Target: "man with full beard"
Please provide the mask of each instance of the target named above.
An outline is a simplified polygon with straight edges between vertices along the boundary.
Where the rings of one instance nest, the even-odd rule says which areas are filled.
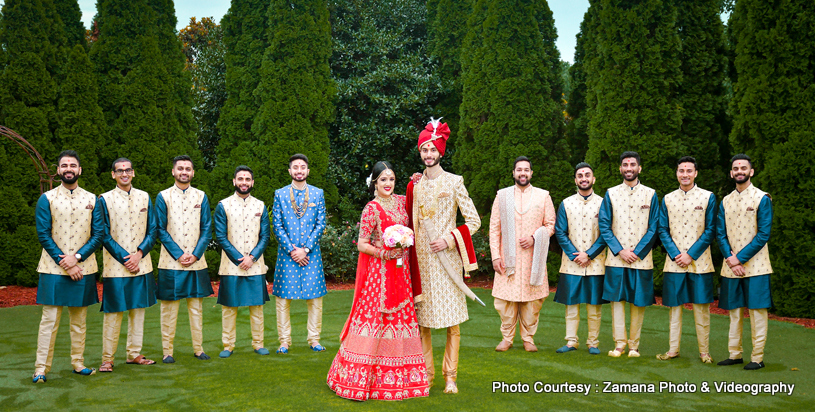
[[[164,363],[174,363],[173,349],[180,299],[186,299],[194,358],[201,360],[211,359],[203,350],[203,298],[211,295],[213,291],[204,254],[212,236],[212,220],[208,198],[204,192],[189,185],[195,173],[192,159],[185,154],[173,158],[172,174],[175,181],[173,186],[160,192],[156,199],[156,211],[159,239],[162,245],[159,262],[159,271],[157,297],[161,302],[161,325]]]
[[[425,167],[425,172],[407,184],[407,209],[411,226],[415,233],[415,247],[409,248],[411,277],[417,305],[416,310],[430,387],[435,375],[431,339],[431,329],[447,328],[447,339],[442,370],[445,380],[444,393],[458,393],[456,382],[460,336],[460,324],[468,319],[465,294],[452,279],[461,279],[462,274],[477,269],[477,262],[472,244],[471,235],[477,231],[481,223],[478,213],[461,177],[444,171],[439,163],[445,151],[450,132],[448,125],[433,118],[419,134],[417,147]],[[456,218],[459,209],[466,223],[456,228]]]
[[[639,343],[645,308],[655,303],[653,281],[653,264],[651,251],[655,240],[658,225],[659,201],[654,189],[642,185],[638,178],[642,168],[639,153],[627,151],[620,156],[620,172],[624,179],[623,183],[608,190],[601,205],[598,222],[600,233],[610,252],[606,257],[603,299],[611,302],[613,337],[616,344],[615,349],[608,352],[611,357],[620,357],[628,343],[629,349],[628,357],[639,357]],[[630,302],[630,337],[626,339],[625,311],[624,302]]]
[[[265,263],[263,255],[270,239],[270,225],[268,213],[264,203],[250,194],[254,184],[253,171],[247,166],[242,165],[236,168],[233,181],[236,190],[234,194],[218,203],[214,216],[216,238],[222,249],[219,271],[221,281],[218,294],[218,303],[222,305],[222,338],[224,349],[219,356],[224,359],[232,355],[236,341],[236,322],[238,307],[249,306],[253,350],[260,355],[268,355],[269,351],[264,346],[264,321],[263,306],[269,299],[265,276],[268,269]]]
[[[537,352],[534,342],[534,336],[538,326],[539,312],[549,292],[546,269],[546,262],[549,240],[555,229],[555,210],[548,191],[532,186],[530,182],[533,173],[529,159],[523,155],[515,159],[512,175],[515,185],[499,190],[492,206],[489,235],[492,262],[495,273],[493,291],[494,305],[500,316],[502,340],[494,350],[504,352],[512,347],[516,326],[520,323],[520,333],[524,348],[527,352]]]
[[[87,307],[98,302],[96,283],[97,262],[94,251],[100,246],[103,234],[102,224],[93,212],[96,199],[95,195],[79,187],[77,182],[82,172],[79,156],[74,150],[67,150],[60,153],[57,160],[57,173],[62,181],[61,185],[41,195],[36,206],[36,225],[38,237],[43,249],[37,269],[39,276],[37,292],[37,303],[43,305],[42,317],[40,324],[33,383],[44,383],[51,367],[56,337],[63,308],[67,306],[70,314],[71,360],[73,373],[92,376],[97,370],[85,367],[84,358]]]
[[[277,327],[280,345],[276,353],[287,354],[291,343],[290,305],[292,300],[306,300],[308,311],[307,328],[308,332],[307,341],[312,351],[321,352],[327,350],[319,342],[322,323],[322,298],[327,292],[321,256],[320,240],[326,226],[326,210],[323,190],[306,183],[309,174],[308,159],[303,153],[290,156],[288,172],[292,178],[291,184],[275,191],[273,207],[273,229],[278,242],[278,252],[273,284],[273,294],[276,298]]]
[[[558,210],[555,235],[563,251],[557,289],[554,301],[566,305],[566,345],[556,350],[557,353],[565,353],[577,350],[579,343],[577,335],[580,319],[580,304],[586,304],[588,323],[588,335],[586,343],[589,354],[596,355],[600,354],[598,338],[601,320],[601,305],[608,302],[602,299],[604,280],[605,244],[599,232],[599,211],[603,198],[592,191],[595,180],[592,167],[588,163],[582,162],[575,166],[575,183],[579,192],[563,200]]]
[[[773,211],[770,195],[753,186],[751,181],[754,171],[751,160],[746,154],[737,154],[732,158],[730,175],[735,180],[736,189],[724,198],[719,208],[717,235],[719,246],[725,259],[722,269],[721,290],[719,307],[728,310],[730,315],[729,348],[730,356],[717,364],[721,366],[725,366],[743,363],[742,354],[742,338],[743,308],[748,308],[752,334],[752,347],[751,362],[744,366],[745,370],[756,370],[764,367],[763,354],[768,332],[768,310],[772,305],[770,275],[772,271],[767,243],[770,237]]]

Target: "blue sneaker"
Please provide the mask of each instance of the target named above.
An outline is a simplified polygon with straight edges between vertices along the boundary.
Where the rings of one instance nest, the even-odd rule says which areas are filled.
[[[568,352],[577,350],[577,348],[566,345],[564,345],[564,346],[556,350],[556,353],[566,353]]]
[[[255,349],[254,352],[260,355],[269,355],[270,353],[268,349],[264,348],[258,348],[260,349]]]
[[[88,376],[93,375],[96,373],[96,369],[86,367],[80,371],[73,370],[71,371],[75,374],[79,374],[84,376]]]
[[[319,344],[315,344],[317,345],[311,346],[311,350],[315,352],[322,352],[326,350],[326,348]]]
[[[599,355],[600,353],[600,352],[599,348],[595,347],[590,347],[588,351],[590,355]]]
[[[279,354],[288,354],[289,351],[287,347],[283,346],[281,346],[277,349],[276,353]]]
[[[203,352],[201,354],[197,355],[193,354],[194,357],[200,360],[210,360],[211,358]]]
[[[175,359],[170,355],[166,355],[168,356],[163,357],[162,362],[166,364],[168,364],[175,363]]]
[[[227,358],[231,356],[233,352],[228,350],[223,350],[219,355],[220,358]]]
[[[35,375],[33,378],[33,383],[45,383],[47,380],[45,375],[43,374],[39,375]]]

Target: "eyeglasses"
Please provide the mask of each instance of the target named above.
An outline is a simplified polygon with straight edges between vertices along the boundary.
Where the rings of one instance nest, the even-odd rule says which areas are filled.
[[[116,175],[120,175],[125,174],[132,175],[134,171],[134,169],[130,168],[126,169],[116,169],[115,172]]]

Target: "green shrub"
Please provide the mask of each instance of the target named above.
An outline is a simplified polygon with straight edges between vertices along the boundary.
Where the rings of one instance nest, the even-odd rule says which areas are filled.
[[[359,223],[353,224],[345,220],[341,225],[328,224],[320,241],[325,277],[341,283],[354,282],[356,274],[356,270],[359,253],[357,249],[357,240],[359,233]]]

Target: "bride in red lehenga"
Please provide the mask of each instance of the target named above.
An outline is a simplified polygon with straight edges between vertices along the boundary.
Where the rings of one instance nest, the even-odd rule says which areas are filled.
[[[416,316],[407,258],[399,269],[395,260],[405,254],[403,249],[390,249],[382,245],[382,234],[387,227],[398,224],[407,226],[408,220],[404,196],[393,194],[395,175],[390,164],[386,162],[378,162],[372,169],[374,179],[368,187],[372,192],[375,188],[376,197],[366,205],[362,213],[358,243],[359,257],[352,310],[341,334],[341,345],[328,373],[327,385],[341,397],[361,401],[369,399],[398,400],[429,395],[429,387]]]

